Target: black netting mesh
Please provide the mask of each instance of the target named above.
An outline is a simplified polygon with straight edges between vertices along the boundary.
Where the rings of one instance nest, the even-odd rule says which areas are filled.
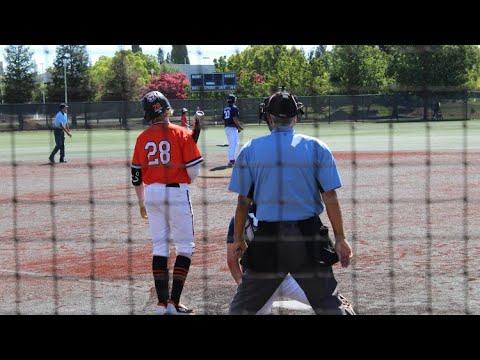
[[[453,91],[428,95],[427,99],[411,93],[345,95],[298,96],[305,108],[297,129],[325,141],[334,152],[344,182],[339,195],[345,226],[355,257],[348,271],[335,268],[340,288],[361,314],[478,313],[474,257],[478,249],[478,218],[475,207],[478,181],[478,124],[480,113],[480,92]],[[0,104],[0,135],[3,143],[0,164],[3,178],[1,190],[1,287],[0,314],[63,314],[90,313],[153,314],[157,300],[151,274],[151,245],[146,223],[139,217],[137,200],[131,182],[131,157],[137,134],[147,126],[139,100],[99,102],[69,102],[69,117],[74,139],[66,145],[68,164],[52,166],[45,161],[55,144],[52,124],[59,104]],[[224,97],[212,99],[207,92],[199,92],[196,99],[171,99],[173,124],[180,124],[180,108],[189,108],[188,118],[192,125],[196,108],[205,112],[198,147],[204,158],[198,178],[189,189],[193,209],[196,247],[182,299],[199,314],[226,314],[236,288],[227,267],[225,239],[229,222],[235,211],[236,195],[227,191],[230,178],[223,129]],[[265,123],[259,119],[259,105],[264,98],[237,98],[244,130],[239,136],[241,146],[254,137],[267,134]],[[275,310],[281,314],[304,313],[304,308],[293,310],[281,306]],[[432,103],[441,102],[441,112],[434,117]],[[443,137],[451,137],[448,148],[437,143]],[[419,133],[411,134],[407,126],[415,126]],[[328,217],[323,213],[322,220],[329,226]],[[200,59],[203,55],[200,49],[195,56]],[[175,266],[170,258],[170,271]]]

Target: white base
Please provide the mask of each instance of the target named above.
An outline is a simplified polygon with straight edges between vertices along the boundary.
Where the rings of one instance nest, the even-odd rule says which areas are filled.
[[[272,308],[275,309],[279,309],[279,308],[288,310],[301,311],[313,311],[312,307],[304,304],[295,300],[285,300],[283,301],[275,301],[273,304]]]

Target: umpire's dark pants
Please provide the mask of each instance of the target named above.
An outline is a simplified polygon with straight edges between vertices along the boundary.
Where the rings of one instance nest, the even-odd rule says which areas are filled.
[[[60,128],[55,128],[54,131],[55,143],[56,145],[52,152],[49,159],[53,159],[57,152],[60,151],[60,161],[64,161],[65,155],[65,144],[64,146],[65,141],[65,137],[64,130]]]
[[[319,236],[318,227],[323,226],[318,218],[311,218],[302,224],[298,222],[260,223],[254,239],[250,244],[243,262],[247,268],[230,306],[230,314],[236,315],[251,314],[256,314],[273,294],[289,272],[305,293],[308,300],[316,314],[326,314],[347,315],[339,297],[336,280],[333,274],[331,263],[335,262],[337,258],[333,248],[333,243],[327,235]]]

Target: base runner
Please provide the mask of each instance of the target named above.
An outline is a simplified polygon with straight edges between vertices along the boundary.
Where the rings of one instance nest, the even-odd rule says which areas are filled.
[[[152,124],[137,137],[132,162],[132,183],[135,187],[140,209],[141,216],[149,221],[149,229],[153,244],[153,253],[152,268],[156,292],[158,297],[157,314],[189,314],[193,311],[180,303],[180,298],[189,269],[195,245],[194,240],[193,215],[189,192],[189,184],[198,176],[200,165],[203,159],[190,131],[183,127],[170,123],[169,118],[172,110],[168,99],[158,91],[153,91],[146,94],[142,100],[146,120]],[[170,239],[175,243],[176,254],[171,291],[169,293],[169,274],[168,263]]]

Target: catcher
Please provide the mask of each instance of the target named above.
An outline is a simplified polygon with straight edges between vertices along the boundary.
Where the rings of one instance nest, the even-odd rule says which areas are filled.
[[[310,306],[305,294],[293,277],[289,274],[280,285],[275,292],[265,304],[257,313],[257,315],[267,315],[271,313],[274,302],[280,298],[289,298],[300,302],[306,305]],[[239,259],[231,256],[232,253],[231,248],[234,242],[234,217],[232,217],[229,226],[227,236],[227,263],[232,276],[237,284],[238,286],[241,282],[242,276],[246,266],[245,256],[239,262]],[[255,205],[253,204],[249,207],[248,216],[245,227],[245,232],[244,237],[246,242],[249,243],[253,240],[254,234],[258,225],[258,221],[255,216]]]

